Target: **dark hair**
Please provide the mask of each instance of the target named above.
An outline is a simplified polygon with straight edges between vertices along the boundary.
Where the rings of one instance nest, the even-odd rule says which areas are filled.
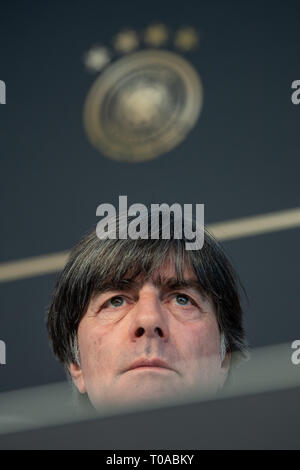
[[[186,239],[183,235],[181,239],[174,238],[174,218],[170,216],[170,239],[163,239],[160,229],[160,239],[98,239],[95,229],[83,238],[72,250],[67,263],[59,277],[54,291],[51,305],[49,309],[47,323],[48,332],[54,353],[66,368],[71,362],[79,363],[76,356],[77,332],[79,324],[87,309],[90,300],[94,294],[103,291],[112,284],[116,286],[120,285],[126,276],[127,281],[141,275],[146,277],[155,271],[170,257],[174,263],[177,276],[179,280],[183,279],[183,271],[186,266],[192,267],[199,281],[199,288],[213,299],[216,309],[217,320],[220,330],[224,334],[226,351],[237,352],[239,356],[247,358],[247,345],[243,326],[242,309],[240,299],[240,288],[243,288],[228,258],[219,244],[205,228],[203,247],[199,250],[185,250]],[[116,217],[116,224],[119,228],[120,217]]]

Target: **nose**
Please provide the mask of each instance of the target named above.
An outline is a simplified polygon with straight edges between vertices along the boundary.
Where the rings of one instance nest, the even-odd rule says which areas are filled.
[[[139,297],[131,313],[130,337],[134,341],[141,337],[162,339],[164,342],[168,341],[169,335],[169,331],[167,318],[157,290],[153,285],[144,285],[139,293]]]

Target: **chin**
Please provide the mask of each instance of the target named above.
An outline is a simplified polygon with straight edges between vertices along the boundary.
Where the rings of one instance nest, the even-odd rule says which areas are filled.
[[[114,411],[118,408],[128,407],[130,408],[141,407],[153,404],[154,405],[168,404],[172,400],[176,401],[182,399],[188,392],[187,388],[178,384],[175,385],[170,383],[169,384],[163,383],[145,381],[144,383],[138,385],[134,384],[130,386],[128,385],[125,390],[120,391],[105,398],[98,397],[97,399],[91,400],[94,407],[100,411],[107,410],[110,408]]]

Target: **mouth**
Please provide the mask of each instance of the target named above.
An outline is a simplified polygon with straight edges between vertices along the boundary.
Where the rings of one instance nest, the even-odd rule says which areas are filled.
[[[138,370],[156,370],[165,371],[169,370],[170,371],[174,371],[166,362],[160,359],[155,359],[149,360],[145,359],[141,359],[136,361],[125,371]]]

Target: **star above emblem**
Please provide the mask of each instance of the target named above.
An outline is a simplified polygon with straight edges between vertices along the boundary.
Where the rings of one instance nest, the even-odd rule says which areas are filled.
[[[177,32],[175,36],[174,43],[177,48],[186,51],[188,51],[192,49],[197,45],[199,41],[199,37],[197,32],[194,28],[190,27],[184,27],[177,31]]]
[[[168,30],[164,24],[155,24],[148,27],[145,32],[144,39],[145,43],[146,43],[153,46],[158,47],[166,43],[169,37],[169,34]]]
[[[132,30],[129,30],[121,32],[120,33],[116,35],[114,42],[114,46],[117,51],[124,53],[128,53],[137,48],[139,44],[139,40],[136,32]]]
[[[94,46],[85,54],[84,58],[84,62],[87,68],[91,70],[92,71],[99,71],[101,70],[110,62],[111,58],[110,56],[107,48],[100,46]]]

